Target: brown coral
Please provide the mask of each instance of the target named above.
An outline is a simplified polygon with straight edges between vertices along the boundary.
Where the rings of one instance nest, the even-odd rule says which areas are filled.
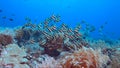
[[[63,68],[103,68],[106,64],[108,60],[109,62],[109,57],[107,55],[103,55],[100,51],[96,51],[92,49],[88,48],[83,48],[78,51],[76,51],[72,54],[68,56],[66,56],[62,63],[63,64]]]
[[[0,34],[0,44],[4,46],[8,45],[9,44],[13,43],[13,39],[10,35]]]
[[[52,38],[47,39],[46,43],[43,45],[42,45],[45,49],[45,53],[51,56],[57,56],[61,53],[57,50],[59,49],[59,51],[62,47],[64,41],[62,36],[59,34],[57,35],[50,37]]]

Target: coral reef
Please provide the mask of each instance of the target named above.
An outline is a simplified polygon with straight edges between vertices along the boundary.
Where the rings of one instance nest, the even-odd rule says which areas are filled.
[[[111,52],[113,53],[110,55],[111,62],[109,66],[106,68],[119,68],[120,66],[120,49],[119,51],[120,47],[113,50],[116,50]]]
[[[25,46],[27,44],[39,43],[40,47],[43,47],[44,49],[44,50],[43,54],[47,54],[54,57],[59,56],[59,54],[63,51],[67,51],[76,50],[77,48],[81,48],[83,46],[88,46],[88,42],[87,44],[83,38],[82,40],[82,35],[79,31],[81,27],[80,25],[77,25],[74,29],[70,28],[66,25],[65,24],[61,24],[60,27],[58,27],[52,24],[56,24],[55,23],[60,21],[54,21],[58,19],[55,19],[56,18],[60,16],[52,16],[46,19],[45,20],[42,24],[43,25],[39,25],[33,24],[29,22],[22,27],[20,29],[16,30],[16,34],[15,39],[16,39],[19,46]],[[54,19],[53,18],[51,17],[54,17]]]
[[[2,34],[9,35],[13,37],[15,36],[14,29],[12,28],[1,28],[0,26],[0,31],[1,29],[0,34]]]
[[[12,36],[3,34],[0,34],[0,45],[5,46],[9,44],[13,43],[13,39]]]
[[[62,68],[62,65],[56,60],[52,57],[50,57],[46,55],[45,57],[45,55],[41,57],[44,57],[41,59],[41,63],[37,64],[36,63],[36,68]]]
[[[78,51],[75,51],[74,53],[67,56],[65,56],[65,60],[64,58],[62,64],[63,64],[63,68],[105,68],[103,67],[107,66],[107,62],[110,61],[109,57],[106,55],[102,54],[100,50],[94,50],[90,48],[84,48],[84,47]]]
[[[92,26],[84,21],[82,21],[82,23],[77,25],[75,28],[71,28],[66,25],[65,23],[62,23],[59,25],[56,24],[61,22],[60,16],[58,15],[53,15],[49,17],[42,22],[38,24],[36,24],[32,23],[31,19],[27,18],[26,19],[27,23],[25,25],[12,29],[4,29],[0,28],[1,29],[0,34],[0,68],[119,68],[120,64],[120,40],[115,41],[111,40],[103,39],[96,39],[96,40],[90,37],[89,33],[94,31],[95,30],[96,30],[94,26]],[[82,30],[81,25],[85,24],[85,29],[83,29]]]
[[[1,54],[0,59],[0,67],[5,68],[28,68],[30,67],[26,64],[21,64],[27,62],[28,60],[24,58],[22,58],[28,54],[23,50],[25,49],[20,48],[18,45],[14,44],[8,44],[10,45],[6,46],[6,48],[4,48]]]

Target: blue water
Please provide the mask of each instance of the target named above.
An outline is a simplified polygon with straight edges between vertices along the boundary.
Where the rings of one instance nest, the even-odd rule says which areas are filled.
[[[78,23],[82,21],[80,20],[84,20],[90,24],[95,26],[97,31],[93,32],[94,36],[98,36],[98,30],[102,24],[103,26],[105,22],[107,22],[109,23],[104,26],[103,34],[104,34],[109,37],[114,38],[119,38],[120,30],[119,32],[120,26],[120,0],[0,0],[0,10],[3,10],[0,13],[0,27],[13,27],[20,26],[26,23],[25,18],[26,17],[28,17],[32,19],[33,23],[38,23],[42,21],[46,18],[53,14],[59,14],[61,17],[61,22],[63,22],[67,24],[72,27],[73,27]],[[11,17],[13,20],[14,21],[10,21]],[[4,20],[3,17],[6,17]],[[36,22],[33,20],[37,20]]]

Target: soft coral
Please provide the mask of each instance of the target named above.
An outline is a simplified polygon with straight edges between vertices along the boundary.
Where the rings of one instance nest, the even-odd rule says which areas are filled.
[[[5,46],[12,43],[13,41],[13,40],[12,36],[3,34],[0,34],[0,44],[4,46]]]
[[[101,50],[94,50],[91,48],[84,48],[83,46],[83,48],[79,50],[74,52],[74,53],[69,55],[64,58],[66,59],[63,59],[63,64],[62,62],[63,68],[104,68],[104,66],[106,66],[108,61],[110,61],[109,57],[106,55],[102,54]]]

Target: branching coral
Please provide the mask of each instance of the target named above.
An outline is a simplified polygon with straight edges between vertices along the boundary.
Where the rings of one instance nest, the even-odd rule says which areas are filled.
[[[109,57],[108,56],[101,53],[102,52],[98,50],[94,50],[90,48],[83,48],[78,51],[75,51],[74,53],[67,56],[64,57],[66,58],[62,61],[63,67],[64,68],[104,68],[104,65],[105,67],[108,61],[109,61]]]

